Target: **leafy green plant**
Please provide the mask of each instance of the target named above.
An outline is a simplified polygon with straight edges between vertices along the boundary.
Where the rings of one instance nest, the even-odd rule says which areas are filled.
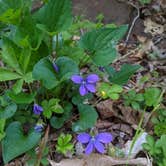
[[[123,89],[120,85],[116,85],[116,84],[111,85],[108,83],[101,83],[98,89],[99,94],[103,99],[110,98],[114,100],[115,100],[119,99],[119,95],[123,90]]]
[[[150,107],[152,106],[155,107],[156,106],[161,102],[162,98],[161,98],[160,98],[161,92],[162,91],[158,88],[151,87],[146,89],[145,90],[144,96],[145,100],[145,104]],[[159,100],[158,101],[159,98],[161,99]]]
[[[126,100],[124,102],[126,106],[130,106],[131,105],[133,109],[138,110],[142,109],[141,108],[140,104],[144,101],[144,97],[143,94],[139,93],[135,93],[137,92],[134,90],[129,91],[127,94],[122,95],[124,96],[122,97]]]
[[[32,0],[0,0],[0,56],[2,63],[0,70],[0,82],[2,83],[0,101],[0,136],[2,147],[3,160],[5,164],[16,157],[33,149],[37,144],[41,136],[41,132],[44,128],[42,124],[48,125],[49,122],[54,129],[62,128],[66,122],[72,121],[71,130],[74,132],[80,132],[92,128],[97,122],[98,114],[91,101],[97,92],[97,83],[107,77],[111,84],[102,83],[99,92],[106,91],[106,98],[117,99],[122,91],[122,85],[127,83],[129,79],[141,66],[125,64],[121,66],[120,71],[116,71],[109,66],[117,60],[117,53],[116,45],[126,33],[128,26],[124,25],[119,26],[112,24],[106,25],[102,24],[103,16],[101,15],[97,17],[98,22],[94,23],[77,17],[73,18],[71,14],[72,10],[71,0],[44,0],[41,8],[35,11],[31,11],[32,7]],[[73,151],[73,145],[71,142],[72,136],[63,134],[58,138],[57,151],[64,154],[69,151]],[[42,122],[37,131],[34,127],[39,122]],[[104,67],[105,71],[101,74],[99,67]],[[26,133],[22,126],[28,123]],[[88,65],[88,71],[81,70]],[[84,29],[84,33],[80,33],[80,29]],[[36,111],[33,110],[36,105]]]
[[[156,164],[157,162],[157,165],[161,166],[165,166],[166,164],[166,148],[165,143],[166,139],[166,135],[162,135],[159,139],[155,140],[152,136],[148,135],[147,138],[147,143],[143,144],[144,149],[148,151],[150,155],[154,158],[155,162]]]
[[[61,134],[58,138],[56,147],[56,151],[65,155],[66,154],[68,153],[66,152],[73,152],[74,145],[71,143],[72,137],[70,134],[66,134],[65,136],[65,134]]]
[[[159,109],[158,111],[157,109],[156,115],[152,120],[152,121],[154,125],[154,131],[156,135],[161,136],[165,134],[166,134],[166,110],[164,109]]]
[[[48,101],[46,100],[42,101],[42,105],[44,110],[43,114],[46,118],[50,119],[52,115],[52,113],[56,113],[60,114],[64,112],[64,111],[61,105],[59,104],[60,100],[58,99],[51,99]]]

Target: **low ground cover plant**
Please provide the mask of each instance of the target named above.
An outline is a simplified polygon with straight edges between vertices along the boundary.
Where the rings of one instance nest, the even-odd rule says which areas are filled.
[[[97,24],[87,21],[81,21],[77,18],[72,17],[72,5],[70,0],[53,0],[43,1],[41,8],[35,11],[32,10],[32,0],[0,0],[0,7],[0,89],[0,137],[2,148],[2,152],[3,162],[6,164],[21,155],[25,153],[29,156],[27,163],[32,163],[37,166],[41,164],[48,165],[47,156],[50,150],[45,147],[46,142],[42,139],[48,137],[49,128],[54,132],[59,133],[57,137],[57,143],[55,146],[55,151],[66,156],[68,153],[75,154],[75,141],[83,144],[83,153],[90,154],[93,152],[108,153],[108,146],[113,140],[113,135],[109,132],[94,132],[93,128],[95,125],[99,116],[94,103],[98,100],[105,100],[109,99],[113,100],[124,99],[124,105],[130,106],[136,111],[156,108],[162,101],[162,89],[150,87],[139,93],[133,90],[128,92],[124,92],[124,86],[135,72],[142,68],[137,64],[122,64],[119,71],[111,65],[118,59],[117,43],[124,37],[128,29],[127,25],[116,26],[112,24],[106,25],[102,24],[100,18]],[[160,137],[158,141],[160,145],[164,142],[166,132],[164,126],[165,122],[163,118],[164,114],[160,111],[157,119],[154,119],[155,129],[155,133]],[[165,159],[161,149],[152,151],[151,147],[153,142],[152,138],[148,136],[148,141],[144,148],[158,161],[156,154],[160,154],[164,164]],[[41,154],[36,153],[35,148],[39,145]],[[59,129],[66,129],[65,134]],[[79,33],[81,28],[84,33]],[[163,126],[160,131],[159,126]]]

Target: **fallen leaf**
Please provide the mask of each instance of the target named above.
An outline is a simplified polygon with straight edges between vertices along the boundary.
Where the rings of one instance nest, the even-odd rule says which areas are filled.
[[[153,36],[158,34],[162,34],[164,31],[164,26],[156,23],[157,22],[153,22],[150,18],[147,18],[144,22],[145,29],[144,32],[147,33],[151,33]]]

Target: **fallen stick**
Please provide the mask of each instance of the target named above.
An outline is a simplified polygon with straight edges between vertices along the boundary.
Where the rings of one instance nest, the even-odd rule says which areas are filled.
[[[70,159],[64,159],[59,163],[53,162],[55,161],[49,160],[51,166],[113,166],[118,165],[116,166],[127,164],[132,166],[136,165],[145,166],[152,166],[150,161],[146,158],[127,159],[116,159],[109,156],[96,154],[93,154],[89,156],[84,156],[84,157],[80,159],[76,158]]]

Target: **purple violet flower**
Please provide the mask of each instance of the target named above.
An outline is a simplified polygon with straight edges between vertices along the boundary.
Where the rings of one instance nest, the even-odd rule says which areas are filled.
[[[53,67],[56,72],[58,73],[59,72],[59,68],[56,63],[53,63]]]
[[[106,71],[104,70],[106,69],[102,66],[99,66],[98,69],[102,72]]]
[[[43,112],[43,108],[39,105],[38,104],[34,104],[33,109],[34,114],[39,115]]]
[[[34,128],[35,132],[39,132],[38,133],[42,132],[43,128],[44,128],[42,124],[37,123]]]
[[[87,94],[88,92],[95,93],[96,91],[96,84],[99,80],[99,78],[97,74],[91,74],[89,75],[85,78],[84,78],[79,75],[73,75],[71,78],[72,81],[76,84],[80,84],[80,86],[79,91],[81,96],[83,96]]]
[[[111,134],[110,133],[102,132],[104,133],[100,133],[95,136],[91,136],[90,134],[86,133],[82,133],[77,136],[77,140],[81,143],[83,144],[87,144],[87,147],[85,149],[85,154],[87,154],[87,155],[92,153],[92,152],[95,148],[98,152],[103,154],[105,151],[104,145],[102,144],[106,144],[111,142],[112,140],[113,139]]]

